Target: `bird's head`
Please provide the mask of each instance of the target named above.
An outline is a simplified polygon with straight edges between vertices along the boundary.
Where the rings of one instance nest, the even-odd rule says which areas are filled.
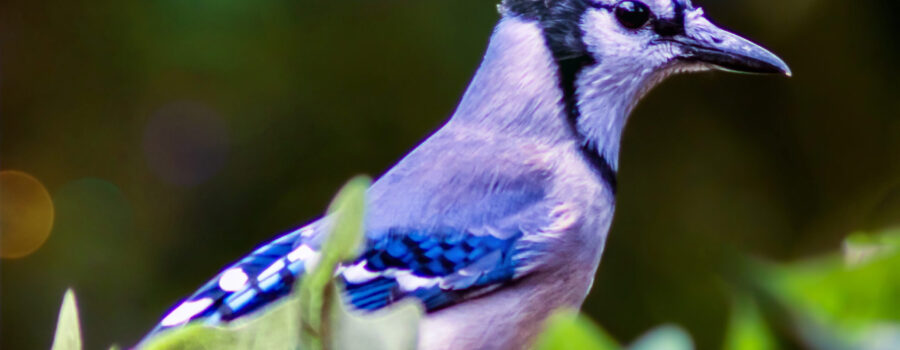
[[[537,22],[543,32],[544,40],[558,66],[560,82],[569,116],[586,143],[606,155],[616,168],[619,138],[627,115],[640,97],[663,79],[675,73],[716,69],[731,72],[791,75],[791,71],[783,61],[771,52],[748,40],[714,25],[705,16],[703,10],[693,5],[690,0],[503,0],[501,11],[507,17],[522,18]]]
[[[538,20],[543,28],[547,42],[559,62],[574,61],[580,64],[587,65],[603,62],[607,65],[643,71],[716,69],[734,72],[792,74],[787,65],[771,52],[748,40],[713,25],[706,17],[702,9],[693,6],[690,0],[505,0],[502,5],[505,12]]]
[[[584,0],[587,7],[578,24],[584,35],[583,41],[588,52],[598,60],[609,60],[624,65],[632,61],[633,66],[654,70],[678,69],[688,67],[695,69],[716,69],[734,72],[791,74],[787,65],[774,54],[746,39],[715,26],[706,18],[702,9],[694,7],[689,0]]]

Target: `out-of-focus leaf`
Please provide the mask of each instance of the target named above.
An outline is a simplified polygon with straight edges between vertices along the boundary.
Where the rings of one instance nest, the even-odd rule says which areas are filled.
[[[880,246],[876,253],[866,253],[863,259],[853,259],[849,265],[839,255],[782,267],[770,266],[764,269],[759,278],[764,289],[770,294],[793,315],[799,332],[808,345],[819,348],[863,348],[876,329],[897,331],[900,320],[900,252],[897,248],[898,236],[895,232],[878,238],[855,235],[847,243],[851,246]],[[885,336],[883,332],[879,334],[883,339],[896,338],[896,334]]]
[[[332,340],[332,332],[343,337],[372,337],[367,331],[389,327],[376,320],[368,320],[350,315],[344,310],[340,299],[333,296],[338,294],[333,279],[335,267],[342,261],[354,257],[362,240],[362,225],[365,203],[365,193],[370,183],[369,178],[359,177],[352,180],[339,192],[329,210],[330,218],[334,224],[333,229],[323,247],[318,264],[302,278],[294,294],[257,313],[220,326],[213,326],[196,323],[162,333],[147,342],[145,349],[321,349],[323,344]],[[408,326],[413,330],[397,329],[393,333],[385,332],[385,341],[395,338],[402,340],[411,337],[415,343],[421,311],[414,310],[414,316],[408,305],[398,310],[387,310],[381,315],[384,320]],[[392,344],[407,344],[397,342]]]
[[[328,288],[319,288],[313,284],[301,286],[301,293],[310,287],[310,298],[323,297],[322,309],[318,310],[307,309],[303,315],[321,316],[322,323],[319,330],[320,337],[310,339],[318,339],[324,344],[330,344],[329,349],[344,350],[365,349],[374,350],[415,349],[417,345],[419,323],[424,313],[423,307],[417,302],[413,300],[402,301],[382,310],[370,314],[358,315],[348,310],[332,277],[337,263],[356,258],[363,239],[363,221],[365,213],[365,194],[370,185],[370,178],[359,177],[350,181],[338,194],[329,210],[335,221],[332,233],[325,245],[323,257],[315,273],[328,278]],[[304,329],[311,329],[314,324],[310,323]],[[311,282],[320,283],[317,278]]]
[[[859,349],[872,350],[893,350],[900,349],[900,324],[894,324],[888,325],[873,325],[862,335],[861,339],[857,344]]]
[[[670,325],[665,325],[656,328],[650,331],[635,341],[628,349],[631,350],[690,350],[694,349],[693,341],[689,335],[684,330],[679,327]]]
[[[571,310],[559,310],[548,318],[546,328],[536,341],[534,350],[580,350],[585,349],[608,350],[621,349],[620,345],[604,331],[588,319]]]
[[[778,348],[775,340],[761,315],[755,302],[747,296],[738,296],[733,303],[730,320],[726,335],[724,349],[729,350],[773,350]]]
[[[360,176],[350,180],[338,193],[329,207],[328,214],[334,217],[334,225],[330,236],[325,245],[324,254],[333,256],[338,261],[354,259],[359,253],[358,249],[363,239],[363,225],[366,203],[365,193],[371,185],[371,179],[365,176]]]
[[[330,338],[329,329],[324,321],[329,312],[328,303],[341,302],[337,300],[329,300],[334,288],[333,277],[335,268],[341,261],[353,258],[357,254],[363,236],[362,228],[366,202],[365,194],[371,183],[369,177],[358,177],[353,179],[339,191],[329,208],[329,216],[333,225],[332,230],[322,249],[318,264],[302,278],[299,289],[302,337],[307,349],[321,349],[324,343]]]
[[[221,326],[212,326],[196,323],[162,333],[150,340],[144,348],[151,350],[178,349],[182,350],[197,349],[260,349],[304,349],[300,337],[300,310],[299,301],[296,296],[292,296],[265,309],[259,315],[240,319]]]
[[[70,289],[65,293],[58,318],[56,330],[51,350],[78,350],[82,349],[81,335],[79,317],[74,292]]]
[[[331,330],[331,349],[340,350],[353,350],[357,349],[378,350],[392,350],[415,349],[417,345],[419,323],[424,313],[423,308],[420,303],[412,300],[407,300],[396,303],[385,309],[370,314],[360,315],[350,312],[336,291],[333,296],[334,300],[339,301],[332,304],[329,326]]]
[[[852,266],[866,262],[878,256],[891,253],[897,250],[900,245],[900,231],[888,232],[882,235],[873,236],[861,232],[852,234],[845,240],[843,245],[844,259],[846,264]]]

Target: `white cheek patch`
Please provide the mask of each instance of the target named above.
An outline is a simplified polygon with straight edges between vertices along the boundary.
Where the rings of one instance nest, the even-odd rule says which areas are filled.
[[[205,298],[194,301],[185,302],[180,305],[161,321],[161,325],[167,327],[183,324],[190,320],[191,318],[207,309],[214,301],[210,298]]]
[[[218,284],[220,289],[227,292],[232,292],[240,290],[247,283],[248,277],[244,271],[240,268],[233,268],[224,272],[219,279]]]
[[[591,9],[586,12],[582,20],[581,27],[585,34],[583,39],[588,49],[594,56],[602,61],[604,58],[627,57],[631,57],[635,53],[643,51],[642,36],[644,34],[626,29],[615,19],[615,16],[603,9]]]

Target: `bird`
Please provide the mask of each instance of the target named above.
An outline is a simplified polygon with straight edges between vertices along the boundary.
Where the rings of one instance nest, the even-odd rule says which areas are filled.
[[[549,314],[562,307],[579,309],[592,287],[615,211],[620,147],[625,124],[640,98],[663,80],[674,74],[714,70],[743,73],[792,75],[789,66],[778,56],[747,39],[714,25],[690,0],[500,0],[499,15],[481,64],[448,121],[372,183],[367,192],[363,247],[358,258],[341,264],[334,277],[343,282],[345,302],[355,311],[366,312],[382,309],[400,300],[419,300],[426,313],[419,330],[419,349],[515,349],[530,346]],[[332,222],[327,215],[267,243],[233,264],[172,309],[150,334],[194,322],[219,324],[238,319],[290,294],[294,282],[316,263]]]

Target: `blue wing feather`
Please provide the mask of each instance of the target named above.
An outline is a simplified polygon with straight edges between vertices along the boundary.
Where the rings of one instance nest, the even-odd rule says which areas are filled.
[[[540,169],[520,168],[526,147],[516,144],[490,147],[490,152],[483,152],[483,141],[463,140],[447,133],[430,138],[428,147],[420,147],[375,183],[368,193],[369,203],[366,218],[366,244],[359,259],[342,267],[338,274],[345,281],[347,301],[359,310],[376,310],[404,298],[412,297],[422,301],[427,310],[437,310],[465,300],[468,296],[498,287],[526,273],[545,250],[540,240],[521,239],[538,233],[552,221],[550,213],[557,203],[547,200],[547,174]],[[307,264],[316,260],[320,243],[325,237],[327,218],[281,237],[258,249],[226,270],[170,312],[154,331],[179,325],[200,318],[213,322],[227,321],[258,309],[288,294],[295,280],[305,273]],[[448,149],[455,151],[439,154],[433,152]]]
[[[430,234],[418,230],[404,229],[395,229],[387,234],[378,235],[378,240],[370,241],[364,254],[354,263],[371,275],[371,280],[355,281],[343,274],[349,303],[360,309],[369,310],[379,308],[406,297],[414,297],[422,301],[429,312],[452,304],[474,289],[505,282],[513,279],[516,267],[514,243],[521,237],[521,233],[504,239],[492,236],[480,236],[464,231],[445,228]],[[406,286],[400,275],[405,275],[414,280],[412,286]],[[422,286],[416,285],[415,281],[421,282]]]
[[[375,239],[368,239],[363,253],[355,262],[345,265],[338,275],[344,281],[346,301],[358,310],[377,310],[403,298],[412,297],[419,299],[429,311],[449,306],[463,299],[467,293],[514,279],[517,264],[515,243],[522,236],[521,232],[504,239],[488,235],[476,235],[463,230],[444,228],[433,230],[393,229],[386,233],[371,235]],[[154,332],[198,319],[206,319],[212,322],[228,321],[254,311],[267,304],[290,293],[294,281],[305,272],[305,265],[317,252],[304,242],[296,230],[258,249],[226,270],[169,313]],[[238,271],[246,276],[246,281],[238,288],[228,289],[226,278],[229,271]],[[349,278],[349,267],[359,265],[370,278],[363,280]],[[208,307],[181,312],[200,301],[208,301]],[[426,283],[409,287],[402,276]]]

